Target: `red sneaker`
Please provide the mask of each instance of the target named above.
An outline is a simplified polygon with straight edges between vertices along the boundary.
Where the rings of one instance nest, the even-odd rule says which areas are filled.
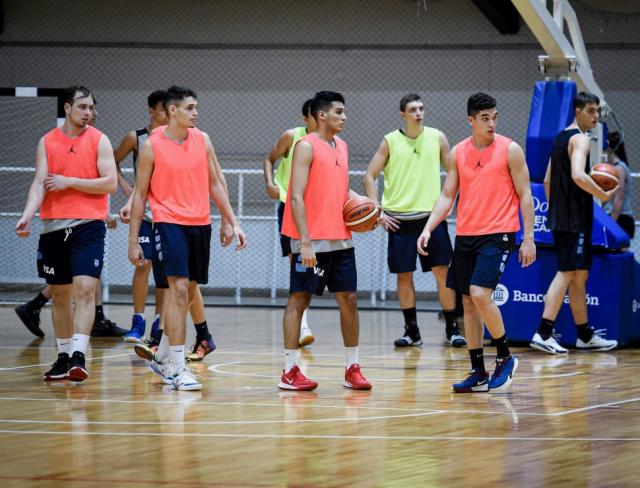
[[[296,364],[289,372],[285,374],[284,369],[278,387],[286,390],[309,391],[317,388],[318,384],[304,376]]]
[[[342,383],[344,387],[350,388],[354,390],[371,390],[372,386],[361,373],[359,364],[352,364],[345,372],[345,379]]]

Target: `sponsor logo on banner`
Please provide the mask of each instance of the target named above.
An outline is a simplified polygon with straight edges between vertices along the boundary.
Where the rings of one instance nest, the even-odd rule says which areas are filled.
[[[638,308],[638,303],[636,299],[634,299],[632,303],[632,312],[635,313],[637,312]]]
[[[544,303],[547,296],[543,293],[525,292],[525,291],[514,289],[509,291],[506,286],[499,284],[494,291],[492,297],[493,300],[496,305],[501,306],[508,302],[511,298],[511,302],[516,303]],[[599,297],[586,293],[586,304],[589,306],[600,306]],[[633,312],[640,308],[640,304],[634,300],[633,305]],[[565,295],[563,302],[569,305],[569,296]]]
[[[506,303],[509,299],[509,291],[504,285],[498,284],[495,289],[492,295],[492,299],[496,305],[500,306]]]
[[[549,206],[548,202],[540,200],[537,196],[532,196],[535,215],[534,218],[534,232],[540,232],[547,233],[551,231],[547,226],[547,214]]]

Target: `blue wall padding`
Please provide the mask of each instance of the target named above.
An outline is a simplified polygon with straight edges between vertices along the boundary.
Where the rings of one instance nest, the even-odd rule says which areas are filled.
[[[575,81],[541,81],[535,83],[528,126],[526,144],[526,157],[532,182],[543,182],[551,151],[553,141],[557,134],[572,122],[574,117],[573,102],[577,92]]]

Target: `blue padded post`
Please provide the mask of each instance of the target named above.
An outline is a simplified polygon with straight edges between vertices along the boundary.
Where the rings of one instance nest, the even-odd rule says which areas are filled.
[[[575,81],[543,81],[535,83],[528,126],[526,144],[526,157],[532,182],[543,182],[554,139],[556,135],[572,122],[574,117],[573,102],[577,92]]]

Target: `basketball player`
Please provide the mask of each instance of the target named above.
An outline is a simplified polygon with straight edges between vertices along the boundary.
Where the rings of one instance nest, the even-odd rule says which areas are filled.
[[[546,195],[549,202],[549,226],[553,232],[558,266],[558,270],[546,293],[544,310],[540,324],[530,343],[530,347],[552,354],[565,354],[569,351],[560,345],[553,336],[554,323],[562,305],[568,287],[569,291],[569,303],[576,326],[577,337],[576,349],[588,351],[600,351],[614,349],[618,341],[606,339],[598,334],[589,326],[586,301],[586,283],[592,263],[593,196],[607,202],[616,190],[603,191],[590,176],[589,137],[586,132],[596,127],[599,119],[599,98],[592,94],[580,91],[574,100],[575,117],[571,125],[566,128],[555,138],[544,182]]]
[[[139,241],[144,253],[145,261],[143,265],[136,266],[133,274],[132,283],[133,306],[134,310],[131,328],[122,338],[127,342],[137,343],[144,337],[146,326],[144,314],[148,291],[148,277],[151,270],[152,246],[152,220],[151,213],[147,205],[140,228]],[[114,153],[118,174],[118,182],[126,196],[130,197],[133,189],[123,175],[120,166],[123,160],[131,153],[134,172],[135,176],[139,153],[144,142],[155,128],[166,125],[167,119],[163,104],[165,91],[158,90],[151,93],[147,98],[150,119],[147,126],[127,133]],[[156,313],[151,332],[152,337],[157,336],[159,328],[163,288],[156,278],[155,282],[156,288],[155,294]],[[130,217],[130,199],[120,211],[122,222],[127,223]]]
[[[33,299],[19,306],[14,309],[21,321],[30,332],[39,337],[46,336],[40,327],[40,311],[52,297],[48,286],[46,286]],[[118,326],[104,315],[101,279],[96,286],[95,301],[95,317],[93,326],[91,332],[91,336],[96,337],[121,337],[127,332]],[[95,126],[98,113],[97,108],[97,102],[94,96],[94,103],[90,106],[91,114],[88,121],[88,125]],[[106,220],[107,229],[115,229],[117,225],[116,220],[107,215]]]
[[[445,167],[449,151],[449,144],[444,134],[437,129],[423,126],[424,104],[418,94],[407,94],[400,101],[400,116],[405,124],[403,128],[386,134],[369,164],[364,179],[365,193],[378,204],[378,195],[375,179],[384,171],[383,212],[380,225],[388,232],[388,271],[397,275],[397,292],[405,323],[403,336],[394,342],[395,347],[420,346],[422,342],[417,322],[416,301],[413,274],[416,269],[416,258],[419,257],[423,272],[432,271],[436,279],[439,299],[446,322],[446,341],[454,347],[464,347],[467,341],[460,333],[457,321],[455,291],[446,287],[447,270],[452,256],[452,248],[446,221],[440,222],[432,234],[426,256],[418,255],[415,243],[426,223],[427,219],[440,192],[440,166]]]
[[[134,273],[132,287],[133,291],[134,311],[131,330],[123,337],[126,342],[140,343],[145,334],[146,324],[144,313],[148,291],[148,274],[153,269],[155,286],[156,314],[151,330],[149,340],[134,349],[142,357],[150,360],[158,346],[162,337],[164,325],[161,316],[165,294],[168,285],[160,266],[152,266],[153,247],[152,242],[152,218],[150,209],[147,204],[141,225],[139,240],[145,256],[145,265],[136,267]],[[128,133],[114,153],[119,174],[119,182],[129,199],[120,211],[121,220],[127,224],[130,219],[133,189],[122,175],[119,164],[128,154],[132,152],[134,173],[136,172],[138,157],[141,148],[148,137],[156,128],[166,125],[168,120],[164,107],[165,90],[151,92],[147,99],[150,118],[148,126]],[[198,287],[189,308],[196,332],[196,341],[186,357],[188,361],[202,361],[204,357],[217,348],[209,330],[205,315],[203,298]],[[229,223],[222,220],[220,237],[223,247],[228,245],[232,242],[233,231]],[[216,160],[216,173],[228,194],[224,176]]]
[[[156,356],[150,366],[177,390],[199,390],[203,387],[185,365],[185,325],[188,306],[195,294],[198,283],[207,284],[211,230],[209,197],[213,198],[223,217],[231,223],[238,250],[246,248],[246,238],[236,220],[223,186],[216,175],[214,159],[217,159],[209,136],[196,128],[197,110],[196,93],[185,87],[171,86],[167,91],[163,105],[170,119],[167,127],[158,129],[148,137],[141,150],[133,196],[129,237],[129,258],[133,265],[144,264],[144,254],[140,246],[138,236],[148,194],[154,221],[154,252],[169,285],[168,296],[165,302],[165,330]]]
[[[292,261],[290,275],[290,296],[283,320],[285,355],[285,366],[279,384],[281,389],[306,391],[316,389],[317,383],[307,378],[298,367],[297,349],[302,315],[309,305],[312,294],[322,295],[326,286],[334,293],[340,310],[341,329],[347,357],[344,387],[368,391],[372,386],[361,373],[358,359],[359,321],[357,307],[357,275],[354,250],[350,231],[343,222],[342,209],[349,197],[357,195],[349,188],[348,151],[346,143],[337,136],[344,128],[346,118],[343,96],[333,91],[322,91],[315,94],[311,103],[311,114],[317,122],[317,130],[305,136],[296,144],[293,155],[291,179],[284,213],[283,234],[291,237]]]
[[[520,207],[524,229],[524,238],[519,251],[519,260],[523,268],[535,262],[536,250],[533,238],[534,211],[528,172],[523,152],[519,145],[508,138],[495,133],[497,117],[496,100],[485,93],[477,93],[468,98],[467,113],[472,135],[455,146],[450,153],[447,174],[442,193],[438,199],[424,229],[417,242],[418,252],[426,256],[431,234],[449,213],[459,190],[454,254],[447,277],[447,285],[462,294],[463,300],[465,328],[472,368],[466,379],[452,386],[455,393],[505,390],[509,385],[519,362],[510,351],[500,310],[492,299],[492,294],[500,279],[510,254],[514,250],[515,233],[520,227],[518,213]],[[496,367],[490,378],[485,369],[483,354],[484,322],[497,347]]]
[[[117,189],[117,180],[112,148],[108,138],[96,129],[88,125],[94,98],[89,90],[81,86],[73,86],[64,91],[65,123],[47,134],[39,141],[36,157],[36,171],[24,211],[15,228],[18,236],[27,237],[30,231],[30,223],[39,207],[43,226],[38,245],[42,257],[39,275],[47,280],[53,301],[52,316],[59,358],[44,375],[45,380],[63,380],[82,381],[88,378],[85,362],[85,355],[95,314],[95,289],[103,266],[105,229],[104,219],[108,211],[108,195]]]
[[[310,108],[311,100],[309,99],[302,105],[302,115],[305,125],[284,131],[263,162],[263,168],[267,194],[273,199],[280,199],[278,210],[278,222],[282,255],[289,258],[290,264],[292,257],[290,243],[290,238],[282,234],[282,223],[291,171],[291,162],[295,145],[301,138],[315,130],[316,126],[315,120],[310,115]],[[302,348],[314,342],[314,337],[308,324],[308,310],[304,310],[303,314],[299,340],[299,344]],[[280,162],[274,178],[273,169],[278,159]]]

